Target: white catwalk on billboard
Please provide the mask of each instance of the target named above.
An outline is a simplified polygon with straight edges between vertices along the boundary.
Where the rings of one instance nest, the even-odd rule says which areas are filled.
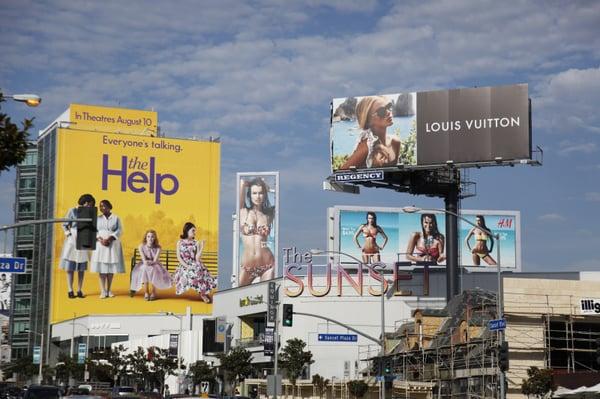
[[[234,269],[232,275],[237,277],[237,286],[244,286],[260,281],[266,281],[277,277],[278,266],[277,262],[278,252],[279,172],[264,172],[250,173],[237,173],[237,197],[236,222],[234,230]]]

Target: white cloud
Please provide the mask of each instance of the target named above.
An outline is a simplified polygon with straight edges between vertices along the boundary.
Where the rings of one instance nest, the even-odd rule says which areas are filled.
[[[563,216],[557,213],[547,213],[549,214],[545,214],[538,217],[538,220],[546,222],[558,222],[566,220],[567,219]]]
[[[581,153],[588,154],[593,153],[597,151],[597,146],[595,142],[575,143],[571,141],[566,140],[559,143],[558,154],[564,156],[569,155],[575,153]]]
[[[585,133],[600,133],[600,117],[597,111],[597,105],[600,100],[600,67],[587,69],[570,69],[548,77],[535,88],[536,94],[533,100],[534,113],[541,113],[540,117],[536,118],[534,125],[542,127],[551,133],[563,133],[575,136]]]
[[[600,192],[588,192],[586,193],[585,193],[584,197],[586,201],[596,202],[600,202]]]

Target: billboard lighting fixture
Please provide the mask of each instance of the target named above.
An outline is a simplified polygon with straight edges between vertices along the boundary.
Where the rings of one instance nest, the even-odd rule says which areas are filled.
[[[498,163],[502,163],[503,159],[502,157],[495,157],[494,160]]]
[[[354,173],[357,169],[357,168],[356,166],[349,166],[349,170],[353,171]]]
[[[4,95],[4,97],[8,98],[12,98],[13,100],[18,102],[22,102],[31,107],[36,107],[40,104],[42,100],[40,96],[35,94],[16,94],[12,95]]]
[[[454,163],[454,161],[452,160],[447,160],[446,163],[448,165],[453,165]]]

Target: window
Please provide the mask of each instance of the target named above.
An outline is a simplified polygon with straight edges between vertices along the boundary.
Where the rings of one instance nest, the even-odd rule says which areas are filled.
[[[31,284],[32,280],[32,275],[30,274],[17,274],[16,277],[16,284]]]
[[[34,190],[36,187],[36,178],[34,177],[21,177],[19,181],[19,189],[22,190]]]
[[[11,352],[13,353],[11,355],[13,359],[20,359],[26,357],[28,353],[28,349],[26,348],[15,348],[13,347]]]
[[[24,160],[20,165],[36,165],[37,161],[37,151],[28,151]]]
[[[31,298],[16,298],[14,304],[14,312],[19,314],[28,313],[30,309],[31,302]]]
[[[34,226],[33,225],[29,225],[27,226],[23,226],[18,228],[17,230],[17,234],[18,238],[33,237],[33,230]]]
[[[13,325],[13,334],[28,334],[30,325],[29,321],[15,321]]]
[[[591,320],[581,321],[563,320],[565,321],[553,320],[550,323],[550,328],[546,330],[546,345],[549,350],[548,357],[550,369],[565,369],[573,371],[580,371],[599,370],[600,366],[596,361],[596,340],[600,338],[600,320]]]
[[[266,320],[265,317],[255,317],[253,321],[253,328],[254,334],[253,338],[256,340],[260,340],[263,339],[265,331],[266,324]]]
[[[34,212],[34,205],[35,205],[34,201],[25,201],[23,202],[19,202],[18,206],[18,210],[19,216],[23,216],[32,215]]]
[[[203,321],[203,336],[202,343],[203,347],[202,350],[203,354],[208,353],[214,353],[223,352],[224,348],[224,344],[215,342],[215,331],[216,325],[215,320],[205,319]]]

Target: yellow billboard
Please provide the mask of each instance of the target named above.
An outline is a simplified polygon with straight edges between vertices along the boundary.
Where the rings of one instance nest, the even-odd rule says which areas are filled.
[[[78,104],[72,103],[69,108],[69,120],[71,123],[71,128],[79,130],[89,130],[107,132],[137,134],[151,136],[156,136],[158,131],[158,117],[157,112],[133,109]]]
[[[152,313],[167,310],[182,314],[189,305],[193,313],[208,314],[212,311],[211,298],[216,288],[217,274],[220,143],[65,129],[57,131],[56,156],[55,217],[74,217],[78,206],[95,205],[98,209],[96,248],[92,251],[78,251],[75,246],[77,230],[73,224],[56,225],[54,232],[51,319],[52,324],[85,314],[129,314]]]

